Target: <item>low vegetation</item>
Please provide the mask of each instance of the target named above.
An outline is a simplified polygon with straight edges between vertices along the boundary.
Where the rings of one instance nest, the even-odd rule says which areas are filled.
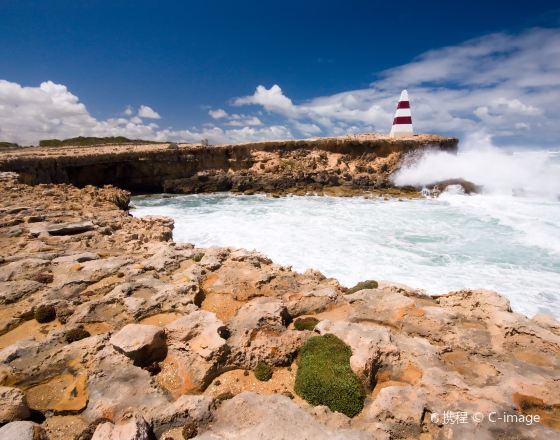
[[[38,323],[47,323],[52,321],[56,319],[56,310],[54,306],[50,305],[40,305],[34,309],[34,317]]]
[[[361,281],[351,288],[347,289],[346,294],[350,294],[355,293],[361,290],[370,289],[374,289],[378,288],[378,282],[374,280],[367,280],[365,281]]]
[[[88,331],[82,328],[78,327],[79,328],[74,328],[67,331],[65,335],[65,339],[67,343],[71,343],[90,337],[91,335]]]
[[[18,148],[20,147],[17,143],[13,143],[7,142],[2,141],[1,143],[0,141],[0,150],[5,150]]]
[[[197,253],[191,258],[196,262],[200,262],[204,256],[204,253]]]
[[[312,317],[307,317],[303,318],[299,318],[294,321],[294,328],[299,331],[308,330],[312,331],[319,322],[318,318]]]
[[[255,368],[254,371],[255,376],[258,380],[263,381],[267,381],[271,379],[273,374],[273,370],[270,366],[263,362],[259,362]]]
[[[135,143],[140,144],[154,144],[159,142],[152,141],[140,140],[141,139],[132,140],[122,136],[112,137],[84,137],[80,136],[78,137],[70,138],[62,140],[56,139],[47,139],[39,141],[39,146],[44,147],[76,146],[84,146],[110,144],[131,144]]]
[[[331,333],[321,336],[316,336],[309,339],[303,347],[300,353],[298,362],[299,366],[296,377],[294,391],[312,405],[325,405],[333,411],[338,411],[350,417],[357,415],[363,408],[365,392],[361,381],[351,369],[350,365],[351,349],[342,341]]]

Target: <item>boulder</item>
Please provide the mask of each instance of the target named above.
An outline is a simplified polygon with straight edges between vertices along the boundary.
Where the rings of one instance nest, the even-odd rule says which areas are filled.
[[[29,417],[30,413],[26,400],[25,395],[22,391],[16,388],[0,386],[0,423],[5,423],[25,419]]]
[[[361,324],[344,321],[338,321],[322,320],[314,329],[321,334],[333,334],[345,342],[352,350],[352,355],[350,359],[350,365],[353,371],[368,385],[372,384],[375,378],[376,369],[381,357],[399,350],[392,344],[390,332],[386,328],[378,326],[368,326]]]
[[[146,422],[141,415],[133,412],[130,412],[123,415],[123,417],[115,424],[108,422],[99,424],[96,429],[91,440],[148,440],[151,438],[149,428]]]
[[[0,440],[48,440],[48,437],[44,429],[39,425],[33,422],[25,421],[15,421],[5,425],[0,428]]]
[[[186,344],[190,350],[204,359],[209,360],[218,356],[225,348],[226,340],[219,335],[224,334],[226,328],[222,321],[218,319],[214,313],[201,310],[197,310],[179,319],[174,321],[166,326],[170,345],[180,347]]]
[[[214,313],[200,310],[196,310],[166,326],[168,337],[168,355],[161,365],[162,371],[158,376],[159,383],[175,397],[191,392],[203,390],[221,371],[226,362],[229,351],[229,347],[222,335],[227,336],[227,330],[222,321],[217,318]]]
[[[232,334],[228,341],[232,351],[232,360],[237,365],[243,368],[254,368],[259,361],[272,365],[289,365],[293,359],[297,351],[305,342],[310,335],[305,332],[293,331],[286,328],[291,319],[281,299],[266,297],[256,297],[240,308],[235,316],[231,319],[230,326]]]
[[[153,362],[161,360],[165,357],[167,350],[164,331],[159,327],[151,325],[133,324],[128,324],[117,333],[111,337],[110,342],[116,350],[122,353],[134,361],[134,365],[143,366],[148,365]]]

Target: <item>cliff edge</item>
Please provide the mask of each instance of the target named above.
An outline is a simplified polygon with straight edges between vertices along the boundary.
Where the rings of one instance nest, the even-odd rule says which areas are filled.
[[[69,183],[79,187],[89,185],[100,186],[111,184],[137,193],[148,192],[192,193],[220,191],[283,193],[303,193],[330,188],[342,194],[350,194],[391,188],[390,175],[399,167],[406,153],[431,149],[457,151],[458,139],[432,135],[418,135],[407,138],[392,138],[385,135],[370,134],[340,137],[260,142],[232,145],[217,145],[209,146],[186,144],[111,145],[84,147],[36,147],[0,152],[0,171],[17,171],[24,183],[32,184],[47,183]]]

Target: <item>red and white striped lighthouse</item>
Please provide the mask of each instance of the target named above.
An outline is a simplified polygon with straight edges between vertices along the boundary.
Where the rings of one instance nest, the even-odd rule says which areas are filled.
[[[410,104],[407,90],[402,90],[393,121],[392,127],[390,133],[390,137],[396,137],[411,136],[414,134],[413,129],[411,112],[410,108]]]

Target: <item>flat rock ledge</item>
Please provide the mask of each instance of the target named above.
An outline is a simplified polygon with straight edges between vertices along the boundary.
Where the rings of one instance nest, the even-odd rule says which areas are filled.
[[[464,290],[435,297],[398,285],[380,283],[374,288],[351,290],[313,270],[298,274],[256,252],[230,248],[202,248],[172,242],[173,221],[163,217],[132,218],[127,212],[129,193],[111,186],[77,188],[67,184],[26,186],[14,174],[0,174],[0,439],[209,439],[286,438],[381,439],[551,439],[560,436],[560,323],[545,315],[531,319],[511,311],[507,298],[486,290]],[[304,401],[293,391],[300,349],[311,336],[334,334],[351,348],[350,367],[362,382],[366,396],[362,411],[353,418]],[[269,381],[258,381],[252,369],[264,363],[273,369]],[[294,325],[303,317],[308,326]]]

